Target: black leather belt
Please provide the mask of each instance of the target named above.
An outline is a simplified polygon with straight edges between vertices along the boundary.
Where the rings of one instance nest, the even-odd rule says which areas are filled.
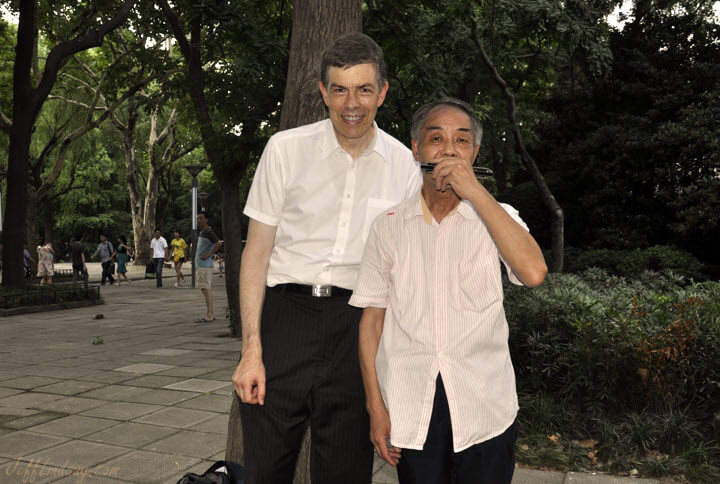
[[[351,290],[335,286],[321,285],[309,285],[290,283],[279,284],[271,288],[282,292],[287,292],[300,294],[315,297],[350,297],[353,291]]]

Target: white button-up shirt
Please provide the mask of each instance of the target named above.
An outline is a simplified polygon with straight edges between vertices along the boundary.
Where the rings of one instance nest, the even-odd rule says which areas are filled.
[[[418,195],[376,218],[368,239],[357,284],[349,303],[354,306],[387,308],[376,360],[376,371],[383,399],[391,418],[391,444],[401,448],[422,449],[426,438],[432,410],[436,376],[440,373],[447,396],[451,420],[454,452],[458,452],[499,435],[513,423],[518,409],[514,374],[508,347],[509,332],[504,312],[500,254],[484,223],[469,202],[463,200],[455,211],[437,224]],[[517,221],[527,229],[515,210],[507,204],[502,207]],[[512,282],[521,283],[505,264]]]
[[[351,289],[355,284],[365,241],[372,222],[379,213],[416,193],[422,184],[420,171],[409,149],[374,125],[375,137],[363,154],[354,160],[338,143],[330,120],[326,120],[275,134],[268,142],[257,168],[244,211],[246,215],[262,223],[278,227],[268,269],[267,286],[274,286],[282,283],[325,284]]]

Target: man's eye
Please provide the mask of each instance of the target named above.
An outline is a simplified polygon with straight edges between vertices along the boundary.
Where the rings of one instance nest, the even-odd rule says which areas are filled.
[[[458,138],[458,143],[463,143],[461,144],[468,143],[469,141],[469,140],[465,138]]]

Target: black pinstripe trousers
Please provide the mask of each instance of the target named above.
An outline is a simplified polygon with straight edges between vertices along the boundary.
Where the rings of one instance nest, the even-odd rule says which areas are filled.
[[[264,406],[241,404],[241,412],[246,473],[245,484],[288,484],[292,482],[297,457],[307,424],[311,425],[311,479],[313,484],[370,484],[373,459],[369,435],[369,424],[358,358],[358,323],[363,311],[348,305],[348,297],[319,298],[267,287],[262,316],[261,333],[266,379],[266,397]]]

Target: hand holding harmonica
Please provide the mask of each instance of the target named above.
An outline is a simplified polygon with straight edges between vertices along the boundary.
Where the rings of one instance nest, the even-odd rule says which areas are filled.
[[[489,178],[493,175],[493,171],[487,167],[477,166],[472,166],[472,170],[478,179],[485,179]],[[434,163],[420,163],[419,165],[422,172],[427,173],[431,173],[434,171],[436,164]]]

